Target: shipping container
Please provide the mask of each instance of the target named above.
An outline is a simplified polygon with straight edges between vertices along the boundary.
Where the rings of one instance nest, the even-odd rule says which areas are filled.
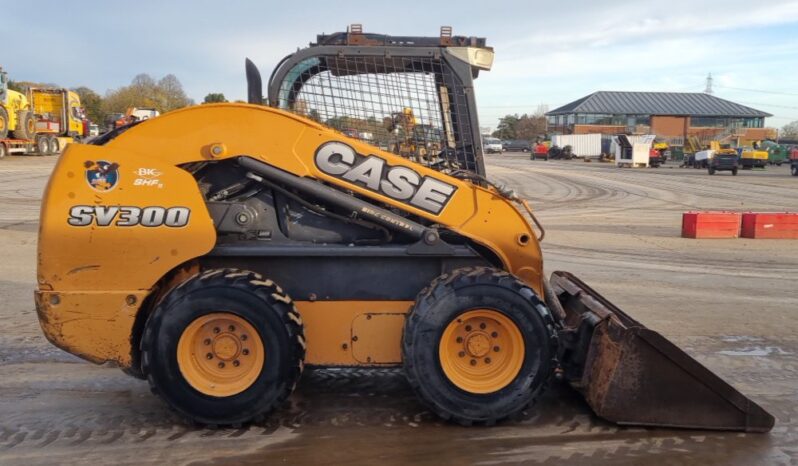
[[[577,157],[599,157],[602,152],[602,134],[582,134],[580,135],[556,135],[552,136],[551,141],[552,146],[556,145],[561,148],[570,145],[572,149],[572,153]]]

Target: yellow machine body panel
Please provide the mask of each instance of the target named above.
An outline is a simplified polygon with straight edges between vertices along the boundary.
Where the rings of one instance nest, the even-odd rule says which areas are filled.
[[[321,366],[390,365],[396,365],[401,363],[400,341],[405,317],[413,305],[413,301],[296,301],[296,306],[302,316],[307,344],[305,359],[307,364]]]
[[[40,320],[47,337],[58,346],[96,362],[115,361],[124,366],[131,364],[131,336],[135,317],[144,299],[164,276],[182,264],[206,254],[215,246],[216,232],[196,181],[180,164],[249,156],[297,176],[315,178],[440,224],[488,248],[514,274],[543,296],[542,258],[536,234],[523,214],[499,193],[450,176],[337,133],[310,120],[272,108],[243,104],[212,104],[175,111],[132,127],[104,146],[69,145],[54,170],[45,193],[41,216],[38,271]],[[342,142],[362,155],[377,155],[390,167],[406,167],[425,177],[445,182],[456,189],[444,207],[436,214],[323,172],[313,161],[319,147],[331,142]],[[360,328],[373,336],[360,344],[361,351],[341,352],[342,340],[360,314],[402,314],[410,308],[408,301],[376,306],[369,302],[353,302],[344,318],[331,318],[337,329],[327,328],[333,338],[320,331],[325,317],[313,311],[328,306],[342,309],[336,302],[298,304],[299,310],[307,312],[308,364],[356,365],[397,362],[398,340],[377,337],[400,332],[403,318],[361,323]]]
[[[767,161],[768,159],[768,152],[760,150],[752,149],[744,149],[741,154],[741,158],[748,159]]]

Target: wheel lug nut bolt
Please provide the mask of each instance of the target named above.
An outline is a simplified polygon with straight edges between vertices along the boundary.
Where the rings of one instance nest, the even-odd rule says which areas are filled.
[[[206,355],[206,359],[210,360],[210,359],[214,358],[213,357],[212,353],[207,353]]]
[[[205,345],[209,345],[211,344],[211,340],[209,339],[205,339],[204,342]]]
[[[247,349],[243,349],[242,352],[242,354],[246,356],[247,355],[249,355],[249,350]]]
[[[473,366],[477,364],[477,361],[475,359],[471,359],[470,364]]]
[[[492,332],[491,335],[491,337],[495,338],[498,337],[498,333],[496,332]]]
[[[466,331],[469,332],[473,329],[472,328],[470,325],[466,325],[465,328]]]
[[[219,368],[223,368],[225,367],[225,363],[223,362],[219,362],[218,365]]]
[[[238,360],[234,360],[233,363],[234,366],[237,367],[241,364],[240,363]]]
[[[248,337],[247,336],[246,334],[242,334],[240,338],[242,341],[246,341]]]
[[[491,359],[489,358],[485,358],[484,361],[486,364],[490,364],[491,363]]]
[[[481,323],[480,325],[480,329],[484,329],[483,330],[486,328],[486,324],[485,323]]]
[[[495,351],[493,352],[498,352],[500,351],[500,347],[498,346],[494,346],[493,350]]]
[[[219,332],[220,334],[220,328],[218,327],[214,327],[213,332],[214,333],[218,334]]]
[[[235,330],[235,326],[231,325],[228,327],[230,332],[236,331]]]
[[[461,343],[463,342],[463,338],[461,337],[457,337],[456,340],[457,343]]]
[[[464,351],[460,351],[458,354],[459,357],[463,357],[465,356],[465,352]]]

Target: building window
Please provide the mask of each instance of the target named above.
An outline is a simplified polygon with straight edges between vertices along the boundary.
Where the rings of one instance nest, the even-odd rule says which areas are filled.
[[[611,115],[601,114],[584,114],[585,120],[585,124],[596,125],[607,125],[611,123]]]
[[[762,128],[764,125],[764,119],[757,117],[740,118],[728,117],[691,117],[691,127],[729,128]]]

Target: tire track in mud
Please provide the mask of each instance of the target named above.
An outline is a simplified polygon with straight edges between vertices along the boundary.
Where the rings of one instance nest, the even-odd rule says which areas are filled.
[[[128,390],[121,390],[113,398],[121,397],[119,405],[106,403],[105,397],[97,405],[69,413],[27,412],[6,413],[0,420],[0,460],[4,450],[26,448],[93,446],[147,442],[170,443],[219,437],[228,438],[270,434],[280,427],[295,429],[307,426],[323,427],[368,426],[386,427],[441,422],[417,402],[401,370],[326,369],[322,370],[310,369],[304,376],[297,389],[283,408],[275,412],[265,422],[238,429],[205,429],[189,424],[144,390],[132,395]],[[22,393],[24,399],[39,398],[43,393]],[[143,399],[143,408],[129,402],[131,396],[135,399]],[[16,394],[0,389],[0,393],[7,400]],[[57,396],[59,391],[69,394],[70,388],[62,388],[49,396]],[[133,380],[120,375],[123,384]]]
[[[22,230],[29,231],[35,227],[38,223],[40,212],[40,206],[43,190],[52,168],[51,164],[38,164],[31,166],[26,165],[9,168],[4,161],[0,161],[0,212],[0,230]]]
[[[535,409],[524,413],[519,420],[502,423],[494,429],[460,429],[438,420],[418,403],[400,370],[310,370],[287,405],[261,424],[237,429],[200,429],[185,423],[158,403],[146,402],[142,408],[137,402],[123,407],[104,405],[88,413],[47,413],[52,418],[36,420],[28,413],[4,417],[0,424],[0,454],[19,450],[92,448],[101,449],[116,445],[168,445],[178,442],[183,445],[213,440],[251,439],[271,434],[283,427],[297,432],[322,430],[330,436],[340,435],[343,428],[377,428],[385,432],[419,429],[422,434],[431,428],[440,441],[462,441],[466,436],[474,446],[472,461],[481,464],[500,462],[541,462],[565,460],[654,458],[663,454],[684,459],[685,452],[705,454],[708,447],[716,454],[732,447],[743,438],[757,439],[755,435],[648,429],[619,427],[595,417],[578,395],[568,387],[558,384],[540,400]],[[786,398],[773,412],[783,421],[798,417],[798,408]],[[760,374],[734,378],[732,383],[760,383],[772,367],[764,367]],[[715,348],[728,348],[722,340],[702,338],[692,344]],[[795,438],[796,426],[789,426],[783,434]],[[763,342],[792,349],[783,343]],[[796,369],[794,365],[788,372],[794,377]],[[735,458],[729,454],[717,458]]]
[[[787,280],[798,279],[798,269],[787,257],[784,263],[766,263],[750,261],[739,259],[724,259],[723,256],[714,257],[711,261],[701,258],[683,254],[682,255],[668,254],[667,262],[663,262],[663,254],[658,254],[654,252],[636,252],[631,250],[617,251],[597,251],[592,248],[557,244],[551,246],[549,253],[578,260],[592,259],[603,261],[609,260],[636,263],[644,266],[655,267],[662,266],[706,269],[706,273],[712,273],[713,269],[720,269],[726,272],[738,271],[738,275],[752,274],[757,273],[765,277],[779,278]]]
[[[679,168],[677,172],[654,172],[632,173],[609,166],[590,167],[586,170],[572,162],[563,162],[559,165],[543,167],[521,163],[517,160],[497,160],[499,170],[493,169],[491,176],[515,188],[523,196],[534,201],[538,211],[550,210],[566,206],[581,208],[592,204],[626,200],[631,197],[646,198],[656,202],[651,207],[661,207],[697,209],[706,208],[706,199],[718,199],[736,203],[743,201],[779,209],[795,209],[795,203],[781,199],[791,199],[791,188],[774,186],[761,190],[753,189],[744,177],[737,177],[733,180],[724,180],[717,177],[707,180],[698,180],[696,176],[685,176]],[[565,198],[551,199],[558,192],[552,189],[550,179],[566,190]],[[591,187],[597,195],[593,198],[588,194],[575,198],[571,196],[574,191],[587,193],[583,185]],[[532,180],[518,187],[517,175],[520,170]],[[644,207],[640,205],[629,205],[623,210]],[[540,184],[546,186],[543,192],[537,190]],[[710,184],[701,182],[711,180]],[[573,202],[582,201],[581,205]],[[746,189],[742,194],[740,188]]]

